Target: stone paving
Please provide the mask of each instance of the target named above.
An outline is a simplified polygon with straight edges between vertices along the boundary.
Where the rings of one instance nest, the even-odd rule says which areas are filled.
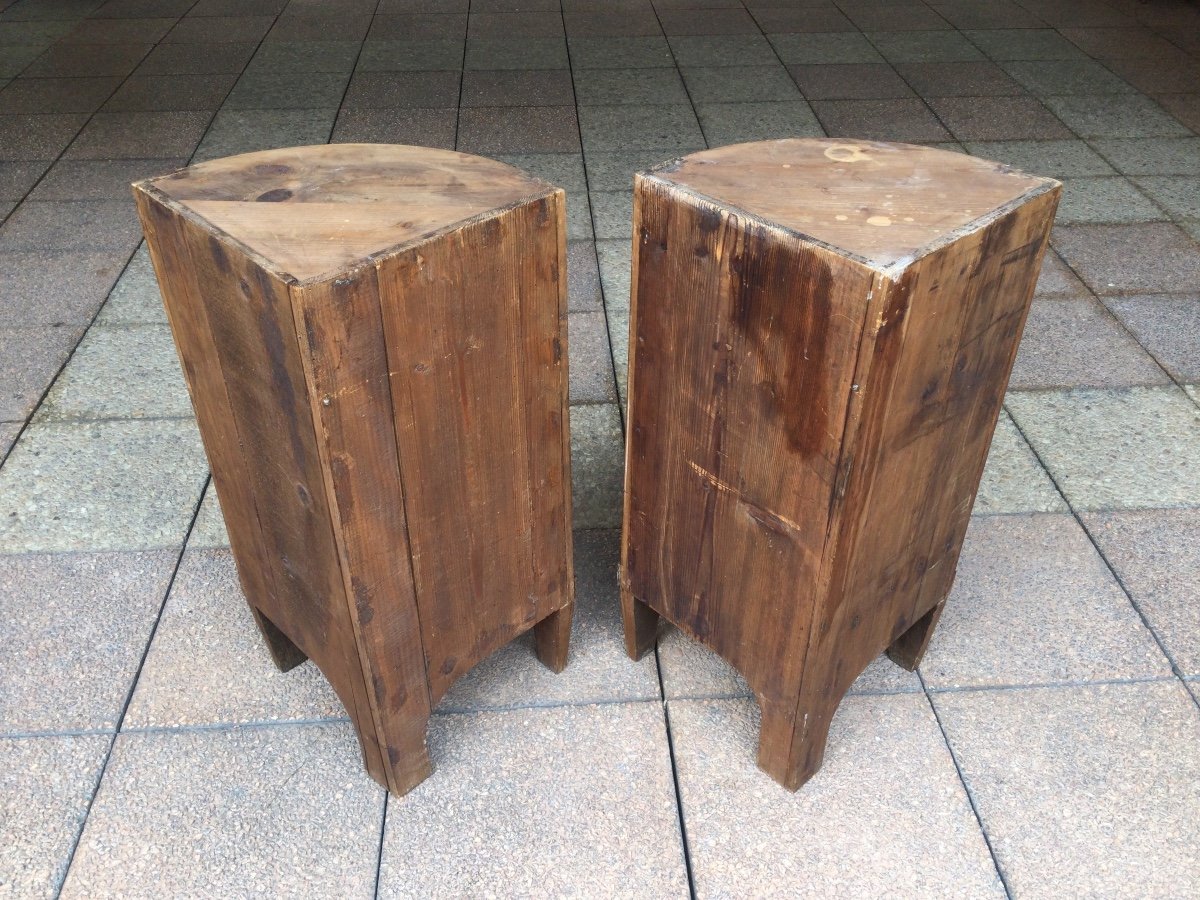
[[[1183,0],[33,0],[0,1],[0,738],[0,894],[7,896],[443,896],[1200,897],[1200,214],[1200,10]],[[284,676],[272,668],[244,605],[127,185],[186,163],[249,150],[329,140],[409,142],[495,155],[556,181],[569,191],[571,383],[579,608],[570,667],[553,677],[520,639],[460,682],[440,706],[429,736],[436,774],[405,799],[389,798],[361,772],[354,736],[334,695],[310,664]],[[631,172],[674,155],[738,140],[821,134],[937,143],[1064,179],[1067,190],[947,612],[919,675],[873,663],[834,720],[825,768],[795,796],[754,768],[757,710],[737,674],[673,631],[638,665],[620,647],[616,584],[628,300]]]

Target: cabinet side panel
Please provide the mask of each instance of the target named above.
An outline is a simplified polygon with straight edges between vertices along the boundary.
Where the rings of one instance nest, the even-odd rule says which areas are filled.
[[[252,508],[258,525],[262,555],[247,559],[234,544],[241,572],[260,567],[266,574],[267,595],[250,601],[322,669],[358,726],[369,770],[381,773],[381,757],[347,609],[308,395],[296,334],[288,286],[227,246],[208,230],[182,217],[172,215],[182,253],[178,261],[196,288],[186,303],[202,305],[210,336],[201,352],[213,355],[204,364],[222,384],[229,408],[219,434],[232,436],[242,451],[243,476],[219,497],[239,515]]]
[[[311,401],[320,436],[320,450],[346,596],[378,733],[383,737],[389,763],[389,787],[403,793],[428,772],[424,751],[409,745],[423,740],[430,706],[404,510],[404,496],[397,453],[389,374],[375,266],[367,266],[338,279],[291,289],[301,352],[312,387]]]
[[[433,703],[476,662],[570,601],[568,470],[565,464],[567,363],[561,304],[559,244],[561,197],[553,194],[464,227],[379,262],[380,291],[417,598]]]
[[[827,532],[828,519],[872,273],[853,262],[647,178],[638,180],[636,190],[634,314],[623,579],[627,591],[711,647],[742,672],[765,703],[795,702]]]
[[[853,440],[848,487],[839,515],[836,555],[830,558],[828,604],[821,612],[822,628],[814,632],[813,667],[826,681],[805,684],[805,695],[839,696],[866,663],[945,597],[951,587],[958,558],[1039,270],[1058,195],[1055,191],[1038,196],[981,229],[920,260],[887,285],[868,335],[870,363],[862,382],[862,417]],[[834,656],[845,659],[840,667],[823,661]]]

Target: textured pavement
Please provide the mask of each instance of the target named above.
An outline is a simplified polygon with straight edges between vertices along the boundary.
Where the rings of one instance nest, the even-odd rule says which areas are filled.
[[[1200,897],[1200,132],[1200,7],[1180,0],[0,0],[0,896],[627,897]],[[286,675],[273,669],[243,602],[127,183],[217,155],[331,140],[417,143],[497,156],[561,184],[569,197],[571,386],[579,605],[569,668],[554,677],[537,663],[527,636],[483,663],[445,697],[430,729],[434,775],[405,799],[388,798],[361,770],[354,735],[334,694],[310,663]],[[670,630],[638,665],[622,653],[616,587],[628,317],[631,172],[675,155],[739,140],[827,135],[935,143],[1062,179],[1067,187],[949,605],[918,675],[877,660],[859,680],[834,720],[824,769],[795,796],[755,769],[758,711],[742,680],[716,657]]]

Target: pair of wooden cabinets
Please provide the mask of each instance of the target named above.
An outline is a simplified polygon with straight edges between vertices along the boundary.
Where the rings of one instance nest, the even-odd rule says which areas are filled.
[[[209,162],[134,186],[141,217],[213,472],[244,591],[274,660],[285,670],[311,656],[338,692],[357,728],[368,772],[393,792],[406,793],[431,772],[424,736],[430,712],[454,680],[517,634],[534,628],[539,659],[556,672],[566,665],[573,596],[564,193],[495,161],[445,151],[386,145],[334,145],[263,152]],[[660,615],[714,649],[746,676],[763,710],[759,765],[793,790],[817,770],[834,710],[855,677],[882,650],[910,669],[920,660],[948,592],[1058,198],[1058,184],[958,154],[925,148],[852,141],[784,140],[705,151],[636,176],[627,459],[620,596],[630,656],[652,648]]]

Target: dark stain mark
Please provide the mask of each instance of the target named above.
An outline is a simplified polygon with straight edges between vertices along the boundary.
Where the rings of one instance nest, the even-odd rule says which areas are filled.
[[[223,246],[217,238],[210,236],[208,240],[210,254],[213,261],[217,268],[222,274],[229,275],[232,273],[230,262]]]
[[[286,423],[293,457],[300,469],[305,470],[306,451],[298,414],[298,398],[288,370],[288,349],[278,322],[267,299],[273,295],[273,286],[267,273],[256,269],[254,276],[258,282],[259,307],[258,314],[259,327],[267,354],[271,380],[275,395],[280,399],[283,416]],[[249,285],[244,280],[240,283],[249,296]]]
[[[457,662],[457,658],[453,656],[449,656],[443,663],[439,670],[442,675],[450,675],[454,670]]]
[[[261,164],[254,167],[252,171],[255,176],[266,177],[290,174],[292,171],[291,167],[283,164]]]
[[[389,761],[391,765],[397,765],[401,760],[403,758],[401,752],[396,748],[389,745],[386,749]]]
[[[256,202],[278,202],[285,201],[292,198],[293,194],[291,190],[284,188],[277,188],[263,193],[256,197]]]
[[[555,364],[560,362],[562,358],[562,347],[560,338],[556,337],[552,340],[553,360]]]
[[[374,619],[374,611],[367,585],[357,576],[351,576],[351,584],[360,626],[368,625]]]
[[[310,493],[304,484],[297,484],[296,486],[299,499],[302,505],[306,508],[311,509],[312,505],[312,498]]]

